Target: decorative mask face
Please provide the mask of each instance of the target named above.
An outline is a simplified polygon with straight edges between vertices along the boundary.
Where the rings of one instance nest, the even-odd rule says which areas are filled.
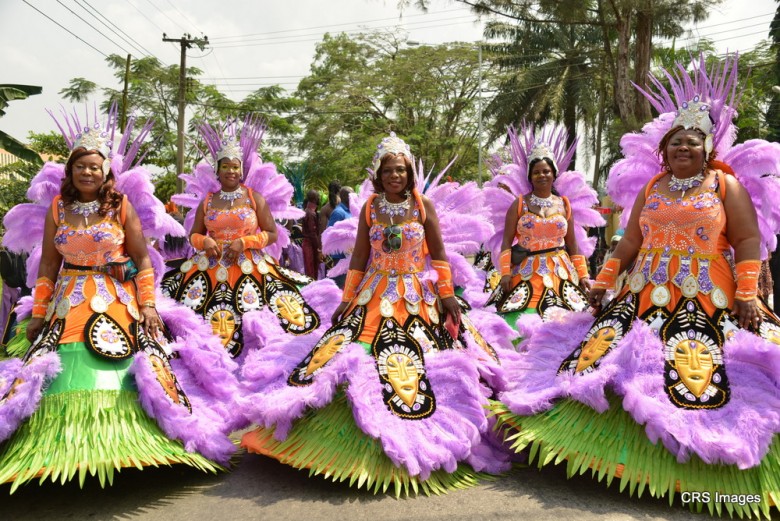
[[[336,334],[329,338],[327,342],[318,349],[313,355],[311,360],[306,368],[305,375],[310,376],[315,371],[320,368],[332,358],[344,344],[346,340],[346,336],[342,334]]]
[[[704,344],[696,340],[686,340],[676,345],[674,352],[674,366],[681,380],[690,391],[698,398],[699,398],[709,386],[714,370],[713,356]]]
[[[214,313],[211,318],[210,321],[213,333],[219,337],[225,346],[231,340],[236,328],[235,318],[232,312],[228,310],[219,310]]]
[[[496,270],[491,273],[490,277],[488,282],[491,289],[495,289],[498,285],[500,281],[501,277],[501,273],[500,272]]]
[[[304,311],[300,303],[293,297],[289,295],[284,295],[277,297],[275,303],[279,311],[279,314],[290,323],[300,327],[304,327],[305,323]]]
[[[176,388],[174,377],[165,365],[163,361],[158,356],[152,355],[150,358],[157,380],[174,403],[180,404],[179,394]]]
[[[418,390],[419,378],[419,374],[412,358],[402,353],[393,353],[387,357],[386,365],[387,369],[387,378],[397,395],[407,406],[412,407],[415,402]]]
[[[616,337],[616,331],[614,327],[610,326],[605,326],[596,331],[587,342],[583,348],[579,356],[575,371],[580,372],[586,369],[592,365],[604,355]]]

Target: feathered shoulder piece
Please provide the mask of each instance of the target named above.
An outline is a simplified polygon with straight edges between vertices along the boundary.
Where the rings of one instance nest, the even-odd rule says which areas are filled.
[[[496,260],[500,253],[506,214],[514,200],[531,192],[532,188],[528,175],[529,165],[535,158],[549,158],[556,166],[557,174],[554,186],[560,195],[567,197],[570,202],[578,246],[583,254],[590,256],[595,248],[595,239],[587,237],[585,227],[604,225],[604,220],[593,207],[599,203],[597,193],[588,185],[582,172],[568,169],[578,144],[576,139],[569,145],[565,125],[549,124],[536,131],[534,126],[523,123],[519,131],[514,127],[508,128],[508,145],[503,154],[495,156],[491,162],[492,179],[484,184],[485,200],[491,221],[496,231],[486,242],[486,246]]]
[[[103,121],[96,108],[90,117],[88,107],[82,120],[75,109],[69,113],[63,107],[58,115],[49,111],[70,150],[82,146],[88,132],[98,136],[93,144],[96,150],[108,160],[115,179],[115,189],[126,195],[139,216],[145,236],[161,240],[167,235],[185,236],[184,228],[165,212],[165,207],[154,195],[154,187],[151,182],[151,173],[140,165],[146,155],[140,151],[152,128],[152,122],[148,121],[137,130],[135,118],[130,117],[124,129],[119,129],[117,107],[114,103]],[[47,162],[33,179],[26,195],[31,202],[18,205],[7,213],[3,222],[6,232],[3,238],[3,245],[13,251],[30,253],[27,263],[27,283],[30,288],[34,286],[39,266],[45,218],[55,196],[59,194],[62,181],[65,176],[65,164]],[[150,249],[154,264],[162,266],[162,259]]]
[[[645,125],[640,133],[630,133],[623,136],[621,146],[624,158],[613,165],[607,180],[607,191],[616,203],[624,209],[621,219],[623,227],[627,224],[634,201],[649,181],[662,170],[662,161],[657,151],[660,141],[667,132],[678,125],[701,130],[706,137],[705,144],[708,153],[714,149],[725,172],[734,174],[751,196],[757,213],[761,237],[762,259],[776,247],[776,235],[780,230],[780,208],[776,203],[780,195],[780,145],[762,140],[752,140],[736,145],[737,129],[732,120],[736,115],[741,93],[738,83],[738,55],[731,55],[707,68],[703,53],[687,67],[679,62],[672,71],[662,70],[662,78],[650,77],[651,87],[647,89],[637,88],[650,102],[660,115]]]
[[[220,187],[216,174],[216,167],[219,160],[224,158],[241,160],[243,183],[264,198],[275,220],[300,219],[305,215],[303,211],[291,205],[294,189],[286,177],[278,172],[276,166],[271,162],[263,162],[258,152],[266,127],[258,118],[248,116],[241,122],[233,119],[213,126],[206,122],[197,127],[206,149],[202,152],[204,160],[199,163],[191,174],[183,174],[179,176],[185,183],[185,193],[175,195],[172,199],[175,203],[194,210],[209,193],[218,191]],[[264,250],[277,259],[283,248],[289,245],[289,233],[284,227],[278,226],[278,240]],[[185,227],[189,232],[194,221],[195,212],[189,211],[185,221]]]

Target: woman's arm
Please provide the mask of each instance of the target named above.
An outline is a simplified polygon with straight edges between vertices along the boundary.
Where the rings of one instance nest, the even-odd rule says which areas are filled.
[[[220,256],[220,249],[215,240],[206,235],[207,231],[205,224],[204,200],[197,205],[194,222],[190,234],[190,243],[196,251],[203,251],[208,257],[215,258]]]
[[[143,272],[153,268],[139,217],[130,201],[124,201],[127,206],[124,228],[125,234],[125,246],[128,254],[139,269],[139,274],[136,278],[136,285],[141,286],[145,283],[153,282],[153,271],[151,281],[142,282],[141,277],[145,278]],[[148,303],[138,301],[142,304],[140,308],[141,321],[147,334],[153,335],[162,330],[162,322],[153,305]],[[141,295],[144,295],[139,286],[138,290]],[[150,292],[150,296],[154,294]]]
[[[53,282],[56,281],[62,262],[62,257],[55,247],[54,238],[56,231],[56,225],[51,210],[46,215],[42,247],[41,258],[38,273],[38,278],[45,277]],[[40,317],[33,317],[28,324],[26,335],[27,339],[32,342],[39,336],[44,324],[44,318]]]
[[[369,232],[369,228],[365,218],[366,208],[367,203],[363,205],[358,216],[358,226],[357,235],[351,257],[349,268],[349,272],[361,272],[356,274],[356,277],[363,277],[359,274],[365,271],[369,258],[371,250]],[[347,308],[350,301],[350,297],[345,297],[334,312],[331,318],[333,325],[340,320],[343,313]],[[350,288],[345,287],[345,292],[355,290],[360,281],[355,278],[354,282],[351,278],[352,274],[348,274],[347,279],[347,285],[354,283],[354,287]]]
[[[425,238],[432,261],[440,261],[433,264],[439,276],[439,280],[437,283],[445,315],[451,315],[454,321],[459,324],[460,320],[460,307],[453,295],[448,295],[452,290],[452,279],[444,244],[441,233],[438,217],[434,206],[431,200],[423,195],[421,197],[426,213],[426,220],[424,224],[425,234]],[[443,286],[443,277],[445,273],[449,275],[449,280],[446,287],[448,290],[446,294]]]
[[[506,213],[501,250],[503,252],[510,249],[512,247],[516,233],[517,225],[519,220],[518,215],[518,210],[520,203],[520,198],[518,197],[512,203]],[[506,294],[511,290],[511,275],[503,272],[499,284]],[[493,259],[494,265],[501,272],[500,259]]]
[[[734,250],[737,267],[737,283],[739,288],[742,275],[740,263],[746,261],[760,261],[760,234],[755,209],[747,191],[735,177],[726,174],[725,178],[727,195],[724,201],[727,222],[726,233],[727,238]],[[751,326],[758,327],[760,319],[755,297],[748,300],[740,299],[735,295],[732,315],[737,318],[740,327],[747,328]]]

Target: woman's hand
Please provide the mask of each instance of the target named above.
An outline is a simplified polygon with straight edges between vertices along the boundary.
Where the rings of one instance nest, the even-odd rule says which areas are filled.
[[[592,283],[590,279],[586,277],[585,278],[581,278],[579,282],[579,286],[583,291],[587,293],[590,292]]]
[[[331,325],[335,324],[340,321],[342,315],[347,308],[349,304],[348,302],[341,302],[334,312],[331,318]]]
[[[598,288],[591,288],[588,297],[588,303],[590,307],[594,309],[594,315],[598,314],[602,307],[602,301],[604,296],[606,292],[606,289]]]
[[[42,331],[44,324],[44,318],[40,317],[31,318],[28,324],[26,331],[26,337],[29,342],[34,342]]]
[[[448,317],[446,316],[451,315],[455,323],[459,324],[461,319],[461,309],[456,298],[454,297],[449,297],[441,299],[441,300],[444,311],[444,318]]]
[[[761,323],[761,317],[755,299],[748,301],[744,301],[735,299],[733,309],[730,314],[738,320],[738,324],[741,328],[748,329],[752,326],[756,331]]]
[[[204,253],[210,258],[217,258],[221,255],[220,249],[216,242],[213,238],[207,236],[205,239],[203,244],[204,248]]]
[[[224,255],[224,259],[229,262],[235,262],[239,255],[244,249],[243,243],[240,238],[232,241],[229,247],[225,250]]]
[[[511,276],[509,275],[503,275],[500,280],[499,283],[500,287],[504,290],[504,294],[508,294],[511,289]]]
[[[152,338],[157,338],[159,333],[161,333],[163,329],[162,322],[155,308],[147,306],[142,306],[140,312],[141,315],[140,322],[142,324],[147,335]]]

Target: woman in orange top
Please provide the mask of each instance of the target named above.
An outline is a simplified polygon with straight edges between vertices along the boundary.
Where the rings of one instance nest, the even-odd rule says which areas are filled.
[[[310,278],[279,266],[269,250],[286,245],[277,243],[280,238],[289,239],[285,229],[277,229],[270,204],[259,191],[259,187],[276,190],[276,203],[281,203],[283,210],[278,217],[296,218],[301,213],[297,209],[287,210],[292,188],[272,163],[260,163],[257,151],[264,129],[259,123],[248,119],[240,130],[228,128],[223,136],[205,123],[199,129],[213,156],[213,163],[201,163],[192,176],[186,176],[188,183],[187,190],[197,195],[174,196],[174,200],[196,208],[187,219],[193,223],[190,229],[190,241],[196,253],[177,269],[166,273],[162,286],[164,293],[203,315],[232,357],[239,357],[244,347],[242,314],[268,306],[275,313],[286,332],[295,335],[303,335],[317,328],[320,322],[318,314],[306,303],[296,285],[312,282]],[[290,193],[283,193],[287,186]]]
[[[526,342],[529,354],[514,388],[502,394],[498,414],[501,425],[519,427],[522,439],[513,446],[517,451],[530,444],[543,446],[538,458],[545,461],[569,459],[572,474],[590,468],[600,478],[618,476],[658,497],[681,491],[683,503],[704,502],[711,513],[724,507],[741,515],[769,514],[769,506],[780,498],[778,444],[775,439],[780,430],[780,387],[776,376],[780,357],[780,321],[756,295],[762,244],[771,240],[780,224],[770,208],[763,207],[764,235],[760,231],[756,208],[763,201],[777,201],[780,183],[766,173],[767,165],[780,164],[780,145],[755,140],[731,147],[736,131],[732,123],[737,76],[736,57],[707,72],[702,58],[692,80],[681,64],[676,75],[667,73],[670,91],[657,79],[652,80],[659,92],[646,95],[662,115],[644,127],[642,134],[627,134],[621,142],[626,158],[613,167],[606,187],[621,206],[627,197],[635,197],[623,238],[595,280],[588,299],[596,314],[595,322],[584,314],[543,326]],[[628,271],[627,284],[604,308],[601,301],[622,271]],[[740,493],[755,495],[738,506],[731,498]],[[557,397],[572,397],[542,415]],[[693,491],[710,492],[706,496],[686,494]],[[745,188],[752,185],[755,198]]]
[[[112,481],[113,472],[124,467],[182,463],[211,472],[219,468],[204,455],[225,463],[234,449],[221,424],[223,415],[204,403],[203,389],[193,390],[188,371],[179,372],[171,364],[171,353],[183,347],[180,340],[169,342],[156,305],[154,274],[139,216],[126,196],[116,190],[113,166],[130,169],[138,148],[122,140],[120,157],[112,164],[112,144],[108,136],[115,134],[116,110],[111,111],[106,131],[90,127],[67,143],[73,148],[65,167],[47,162],[28,194],[47,194],[60,178],[62,187],[46,211],[38,275],[33,294],[32,316],[25,333],[32,344],[22,359],[11,359],[0,365],[0,439],[8,438],[0,449],[0,482],[13,481],[15,486],[37,477],[66,481],[78,475],[82,484],[87,474],[98,475],[101,484]],[[176,319],[188,323],[194,337],[184,335],[190,352],[199,351],[202,329],[191,311],[182,308]],[[6,224],[15,219],[16,212],[8,214]],[[183,361],[190,359],[190,353],[179,353]],[[173,312],[169,303],[163,303],[165,312]],[[213,355],[209,360],[216,366],[220,364]],[[25,204],[25,211],[37,205]]]
[[[434,204],[417,190],[409,147],[393,133],[378,146],[372,177],[375,192],[362,208],[342,301],[332,316],[333,326],[312,346],[302,341],[268,342],[251,367],[249,388],[258,390],[247,401],[247,416],[262,427],[243,436],[242,446],[294,466],[310,468],[312,474],[320,473],[376,490],[392,488],[396,492],[446,490],[474,481],[473,470],[495,472],[507,467],[504,457],[483,440],[490,428],[484,413],[489,392],[480,380],[479,357],[488,348],[455,298],[452,277]],[[433,280],[426,266],[428,257],[437,277]]]
[[[576,147],[576,142],[568,145],[565,127],[549,125],[535,133],[531,127],[524,127],[519,134],[513,127],[508,130],[512,162],[502,166],[486,190],[493,191],[486,196],[498,201],[508,196],[499,189],[504,187],[516,196],[506,211],[498,265],[501,276],[499,287],[487,303],[495,303],[498,312],[513,328],[522,313],[532,313],[548,320],[555,311],[582,311],[587,305],[586,292],[590,287],[585,254],[581,253],[577,233],[583,238],[582,225],[601,225],[604,221],[590,207],[598,201],[595,192],[586,185],[581,174],[575,171],[559,172],[558,161],[566,168]],[[579,208],[573,208],[569,196],[572,192]],[[558,187],[565,187],[566,193],[560,193]],[[588,244],[586,250],[593,251],[592,244]],[[575,212],[578,221],[575,227]]]

